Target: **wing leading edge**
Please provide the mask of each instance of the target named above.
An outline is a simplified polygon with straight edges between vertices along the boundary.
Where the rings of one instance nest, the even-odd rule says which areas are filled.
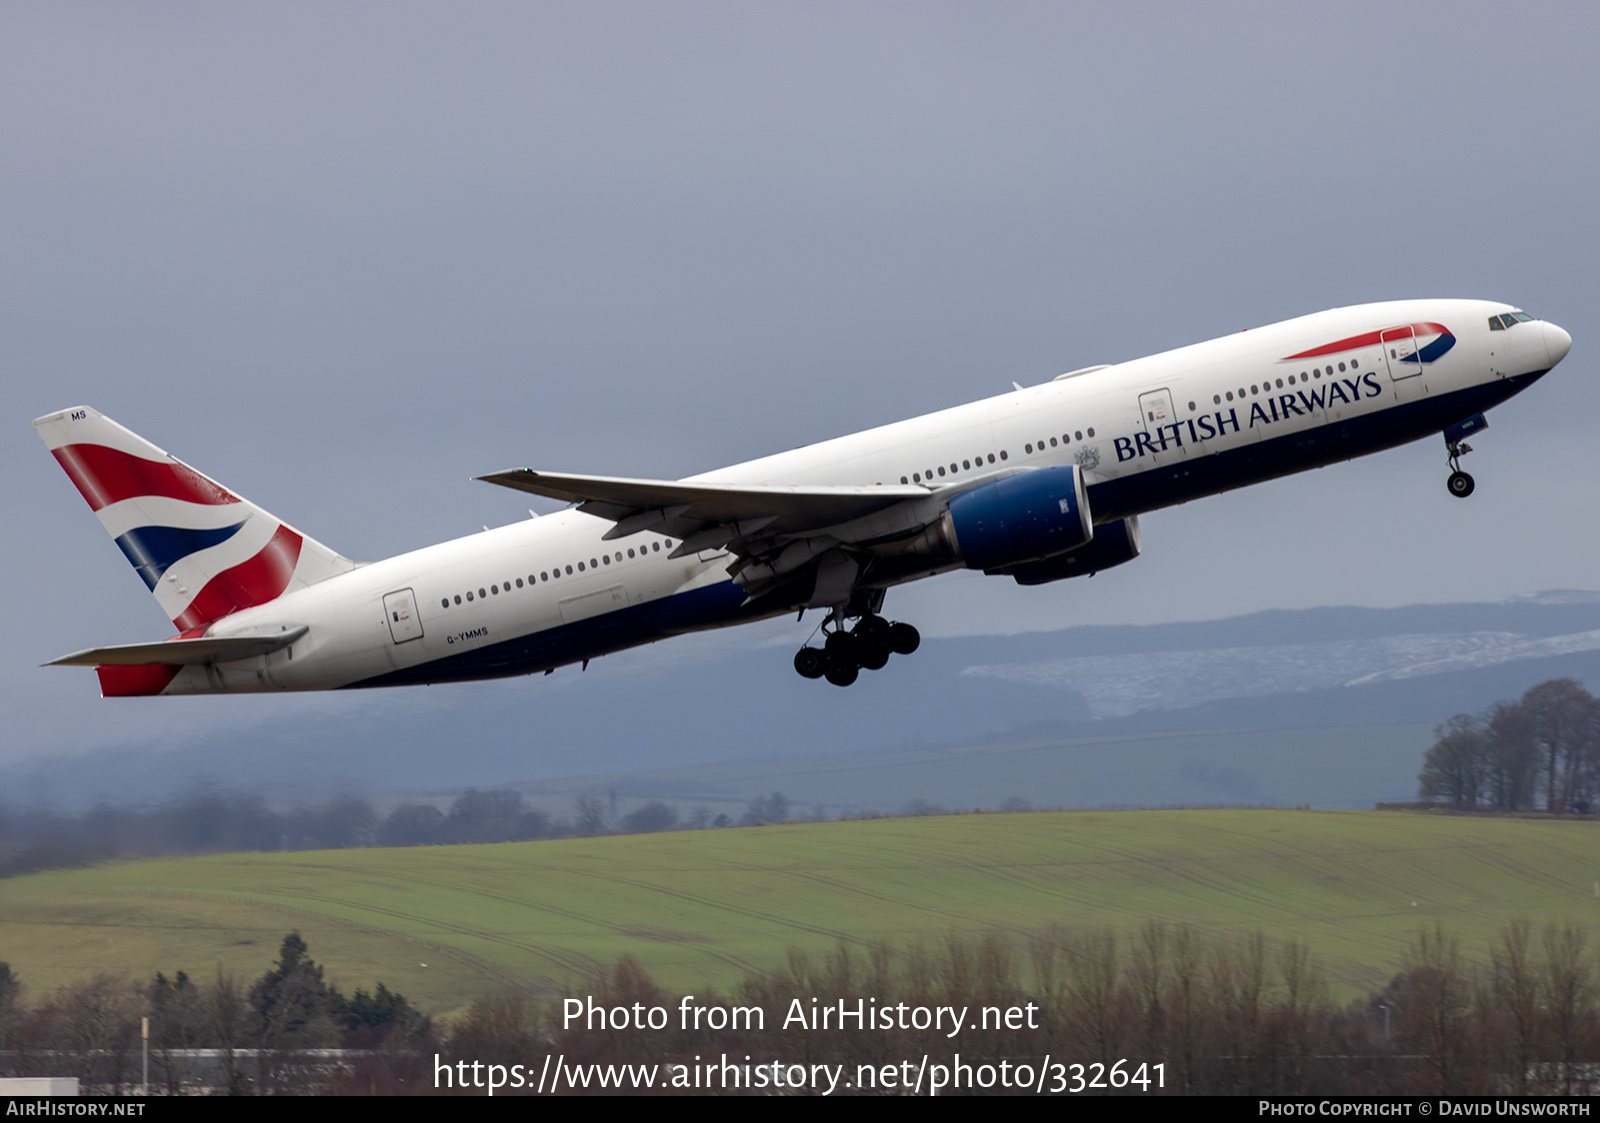
[[[524,468],[492,473],[477,479],[517,490],[578,504],[580,510],[617,524],[604,536],[609,540],[653,529],[685,540],[674,553],[686,553],[756,536],[767,538],[791,538],[836,527],[930,495],[930,489],[906,485],[777,487],[636,479],[544,472]]]

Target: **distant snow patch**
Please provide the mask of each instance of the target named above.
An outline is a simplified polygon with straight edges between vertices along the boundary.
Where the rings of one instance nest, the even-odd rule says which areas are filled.
[[[1600,631],[1536,640],[1514,633],[1481,631],[1464,633],[1410,634],[1382,638],[1303,644],[1269,645],[1105,656],[1084,656],[1027,663],[968,666],[960,673],[1081,692],[1095,717],[1122,717],[1144,710],[1178,709],[1218,699],[1268,696],[1438,673],[1548,655],[1600,649]]]

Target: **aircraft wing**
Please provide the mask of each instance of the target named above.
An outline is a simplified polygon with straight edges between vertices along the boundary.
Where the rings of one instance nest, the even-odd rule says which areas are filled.
[[[259,635],[182,639],[150,643],[120,645],[84,650],[51,661],[44,665],[82,666],[177,665],[222,662],[269,654],[291,644],[307,633],[308,626],[302,625],[285,631]]]
[[[617,523],[604,537],[610,540],[652,529],[684,539],[675,556],[757,537],[763,540],[797,537],[850,523],[910,500],[925,498],[932,493],[925,487],[904,485],[771,487],[709,482],[679,482],[542,472],[524,468],[494,473],[477,478],[502,486],[578,504],[580,510]]]

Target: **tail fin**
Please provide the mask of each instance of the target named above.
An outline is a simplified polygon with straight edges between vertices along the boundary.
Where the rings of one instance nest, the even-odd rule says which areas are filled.
[[[91,408],[77,407],[36,419],[32,424],[181,633],[195,630],[236,611],[262,604],[355,567],[354,563],[299,532]]]

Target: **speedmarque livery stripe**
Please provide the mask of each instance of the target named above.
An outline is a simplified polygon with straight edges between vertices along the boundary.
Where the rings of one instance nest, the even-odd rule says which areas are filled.
[[[193,553],[222,543],[238,532],[248,520],[243,520],[230,526],[208,529],[168,526],[146,526],[130,530],[114,540],[150,589],[154,591],[160,578],[172,564]]]
[[[252,557],[214,576],[173,621],[181,631],[187,631],[242,609],[266,603],[275,599],[284,592],[293,576],[303,542],[301,535],[280,524],[268,544]]]
[[[1444,325],[1434,322],[1420,322],[1407,325],[1400,325],[1347,338],[1284,357],[1284,361],[1315,358],[1393,341],[1400,337],[1398,333],[1410,331],[1418,342],[1431,335],[1436,337],[1418,350],[1415,354],[1401,357],[1402,362],[1431,363],[1441,357],[1455,345],[1456,337]]]
[[[95,512],[130,497],[161,496],[206,505],[219,505],[240,502],[238,497],[184,465],[152,461],[103,445],[77,443],[54,449],[53,454]]]

